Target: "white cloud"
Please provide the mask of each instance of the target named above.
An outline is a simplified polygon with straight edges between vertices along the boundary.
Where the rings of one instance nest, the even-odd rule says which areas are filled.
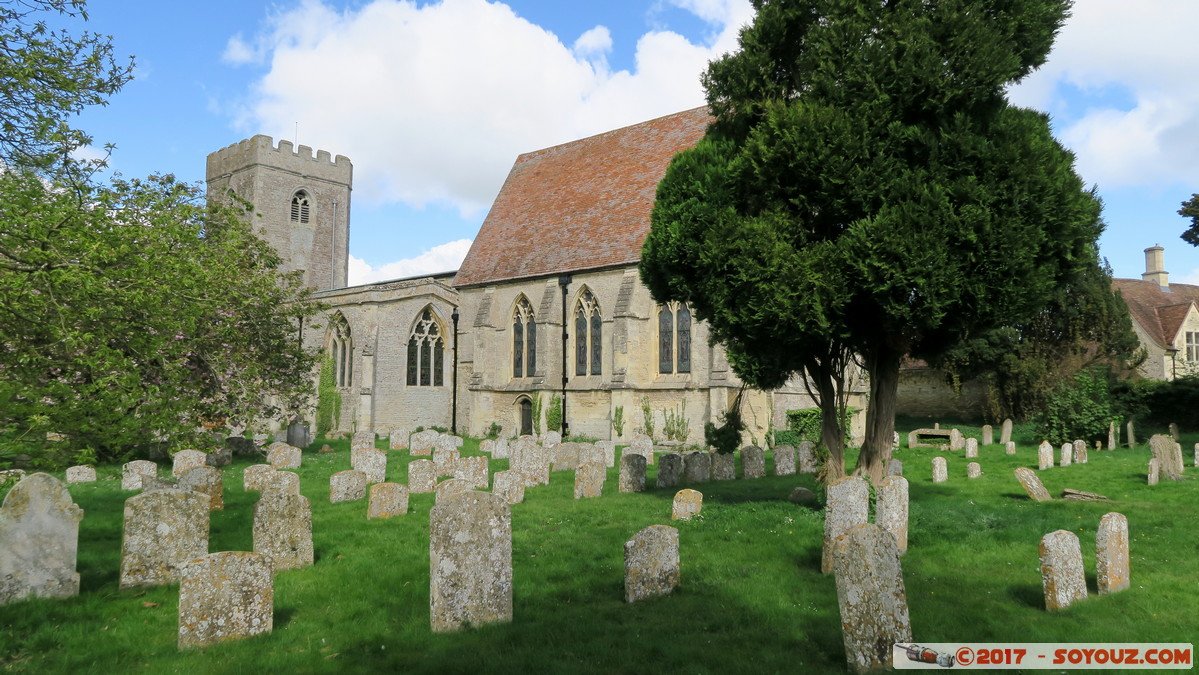
[[[377,268],[373,267],[365,261],[350,255],[348,266],[348,285],[353,286],[388,280],[454,271],[458,269],[472,243],[471,239],[460,239],[436,246],[414,257],[385,264]]]
[[[238,121],[242,131],[291,138],[298,122],[300,143],[348,155],[355,163],[355,198],[372,203],[403,203],[419,208],[434,202],[451,205],[470,218],[489,206],[518,154],[704,104],[699,77],[709,60],[735,48],[738,26],[753,15],[748,0],[670,0],[712,23],[714,32],[706,44],[694,44],[672,31],[649,31],[636,42],[635,69],[609,72],[605,55],[613,47],[611,33],[601,25],[586,32],[569,47],[556,35],[516,15],[506,4],[481,0],[450,0],[422,6],[395,0],[373,0],[357,9],[338,14],[318,0],[306,0],[297,8],[274,17],[267,33],[255,37],[251,44],[262,44],[269,71],[257,84]],[[226,52],[237,58],[253,50],[232,47]]]
[[[222,62],[232,65],[243,65],[258,62],[262,56],[261,52],[254,47],[247,43],[241,33],[239,33],[229,38],[226,48],[221,57]]]

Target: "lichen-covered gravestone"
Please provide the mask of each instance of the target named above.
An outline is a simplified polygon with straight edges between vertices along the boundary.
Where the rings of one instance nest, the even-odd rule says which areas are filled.
[[[1043,441],[1038,447],[1038,470],[1045,470],[1054,466],[1054,453],[1053,446],[1047,441]]]
[[[151,461],[145,460],[134,460],[123,465],[122,482],[121,488],[124,490],[138,490],[142,489],[142,479],[146,476],[153,477],[157,476],[157,464]]]
[[[582,455],[585,444],[574,442],[566,442],[551,447],[551,459],[552,467],[553,471],[575,470],[579,467],[582,461]]]
[[[700,492],[690,489],[683,489],[676,493],[673,501],[672,512],[672,519],[677,520],[690,520],[693,516],[697,515],[701,512],[703,496]]]
[[[946,482],[948,475],[946,458],[940,456],[932,458],[932,481],[935,483],[939,483]]]
[[[711,478],[712,461],[711,454],[704,452],[695,451],[686,453],[683,457],[684,468],[683,472],[684,478],[684,483],[690,485],[708,482]]]
[[[302,452],[299,448],[283,443],[273,443],[268,453],[267,458],[268,463],[277,469],[293,469],[300,468],[302,460]]]
[[[1148,485],[1153,486],[1158,485],[1160,478],[1160,461],[1156,458],[1151,458],[1148,463],[1147,478]]]
[[[209,496],[209,510],[223,510],[224,506],[223,493],[223,475],[220,469],[204,465],[191,469],[180,477],[178,488],[186,490],[191,490]]]
[[[400,428],[392,431],[389,436],[389,448],[392,450],[400,450],[407,449],[409,445],[409,440],[410,432],[408,428]]]
[[[98,479],[94,467],[87,465],[80,465],[70,467],[66,470],[65,477],[67,484],[94,482]]]
[[[876,506],[876,523],[895,538],[899,555],[905,554],[908,546],[909,494],[909,482],[901,476],[889,476],[882,481],[878,491],[878,496]]]
[[[498,495],[482,492],[467,492],[446,499],[434,505],[430,512],[430,615],[432,631],[440,633],[457,631],[468,625],[473,626],[510,622],[513,615],[511,514],[508,502]]]
[[[291,471],[281,470],[276,470],[263,475],[259,482],[259,489],[262,495],[272,492],[280,492],[298,495],[300,494],[300,478],[298,474]]]
[[[1015,475],[1028,495],[1034,500],[1040,502],[1053,500],[1051,496],[1042,483],[1036,473],[1026,467],[1020,467],[1014,470]]]
[[[600,497],[606,476],[606,467],[599,463],[584,463],[575,472],[574,497],[575,499]]]
[[[269,475],[274,473],[278,470],[268,464],[257,464],[246,467],[243,473],[243,488],[247,491],[262,491],[264,483]]]
[[[682,471],[682,457],[675,453],[666,453],[659,459],[656,483],[656,487],[661,488],[670,488],[675,487],[679,484]]]
[[[227,445],[222,445],[206,453],[205,460],[206,465],[215,468],[219,468],[230,465],[232,461],[233,451],[231,446]]]
[[[353,469],[333,474],[330,478],[330,503],[337,503],[360,500],[366,498],[367,476],[363,472]]]
[[[711,457],[712,467],[712,474],[713,480],[719,481],[730,480],[735,480],[736,476],[736,459],[734,454],[730,453],[718,453],[714,452]]]
[[[455,496],[471,491],[471,485],[462,479],[448,479],[438,484],[435,493],[435,503],[440,503]]]
[[[642,530],[624,544],[625,576],[625,602],[631,603],[650,598],[669,594],[679,585],[680,577],[679,539],[677,529],[664,525],[652,525]]]
[[[597,452],[602,459],[604,464],[607,468],[611,468],[615,466],[615,451],[616,445],[615,441],[596,441],[595,446]]]
[[[496,472],[492,478],[492,492],[502,498],[509,504],[523,503],[524,497],[524,482],[520,474],[511,470]]]
[[[367,519],[386,518],[407,514],[409,506],[409,491],[407,486],[401,484],[384,482],[371,485],[369,489],[369,497]]]
[[[368,484],[386,482],[387,455],[385,451],[369,447],[362,447],[351,450],[351,468],[362,472],[366,475]]]
[[[988,446],[993,443],[993,428],[989,423],[982,426],[981,435],[981,445]]]
[[[85,513],[73,501],[64,483],[45,473],[34,473],[23,478],[9,491],[0,507],[0,606],[30,597],[65,598],[78,595],[80,578],[76,570],[79,524]]]
[[[903,472],[903,463],[897,459],[893,458],[887,463],[886,475],[891,476],[902,476]]]
[[[964,452],[964,458],[977,458],[979,446],[977,439],[971,438],[965,439]]]
[[[822,573],[830,573],[833,569],[833,550],[837,538],[848,531],[853,527],[867,522],[869,509],[869,485],[863,478],[855,476],[849,476],[833,482],[828,485],[826,493],[825,522],[822,557]]]
[[[1073,461],[1074,445],[1071,443],[1066,443],[1061,446],[1061,448],[1058,465],[1062,467],[1072,466]]]
[[[1086,599],[1087,595],[1079,538],[1069,530],[1058,530],[1043,536],[1039,547],[1042,581],[1045,600],[1047,610],[1063,609],[1075,602]]]
[[[765,476],[765,467],[764,454],[762,449],[756,446],[746,446],[742,451],[742,474],[744,479],[761,478]]]
[[[1009,441],[1005,443],[1005,454],[1010,455],[1016,455],[1016,446],[1015,442]]]
[[[1096,535],[1096,571],[1098,591],[1100,595],[1113,593],[1130,588],[1129,532],[1127,519],[1123,514],[1112,512],[1102,516]]]
[[[1075,440],[1073,443],[1073,452],[1075,464],[1088,464],[1089,459],[1087,443],[1082,440]]]
[[[631,454],[625,453],[621,458],[618,489],[620,493],[643,492],[645,488],[646,460],[644,456],[637,454]]]
[[[980,464],[976,462],[971,462],[967,464],[967,476],[972,479],[980,477],[982,473]]]
[[[833,571],[835,575],[844,646],[849,667],[856,672],[890,669],[893,644],[912,641],[912,632],[899,554],[894,538],[876,524],[859,524],[838,538],[833,555]]]
[[[273,568],[269,558],[255,553],[242,551],[225,551],[206,555],[189,561],[183,565],[179,591],[179,620],[178,649],[194,648],[271,632],[273,625]]]
[[[635,434],[630,441],[629,446],[625,448],[624,454],[638,454],[646,458],[647,466],[654,464],[653,441],[647,436],[643,434]]]
[[[1149,442],[1153,458],[1157,460],[1160,472],[1169,480],[1176,481],[1183,480],[1184,467],[1180,445],[1167,435],[1156,434],[1152,436]]]
[[[412,460],[408,465],[408,486],[412,494],[422,494],[434,492],[437,479],[436,470],[431,460]]]
[[[207,465],[207,454],[196,450],[183,450],[174,454],[173,461],[172,475],[176,478],[181,478],[189,471],[195,468],[202,467]]]
[[[810,441],[802,441],[797,448],[797,469],[799,473],[806,474],[813,474],[819,472],[819,462],[815,452],[815,445]]]
[[[794,447],[790,445],[778,445],[774,451],[774,467],[776,476],[789,475],[794,475],[796,472],[796,451]]]
[[[414,456],[430,456],[433,450],[434,444],[441,434],[434,430],[426,430],[411,434],[409,441],[410,446],[410,454]]]
[[[562,436],[560,432],[551,430],[545,433],[542,440],[542,445],[548,448],[552,448],[562,443]]]
[[[511,455],[511,446],[508,440],[503,438],[495,440],[491,455],[493,459],[508,459]]]
[[[487,456],[474,456],[470,457],[461,457],[455,462],[453,477],[467,482],[472,488],[486,490],[489,486],[489,465]]]
[[[124,510],[124,530],[120,574],[120,588],[158,585],[179,581],[180,567],[185,562],[208,553],[209,521],[209,497],[191,490],[163,490],[146,492],[126,500]]]
[[[266,492],[255,504],[253,510],[253,548],[255,552],[270,557],[276,569],[295,569],[313,565],[314,553],[312,533],[312,515],[310,501],[301,495],[282,492]]]
[[[434,449],[461,449],[464,444],[464,439],[455,435],[442,433],[434,441]]]

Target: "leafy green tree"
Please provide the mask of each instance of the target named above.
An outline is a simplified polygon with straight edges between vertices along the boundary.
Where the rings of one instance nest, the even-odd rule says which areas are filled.
[[[1191,226],[1181,235],[1181,238],[1193,245],[1199,246],[1199,194],[1193,194],[1191,199],[1182,202],[1181,208],[1178,213],[1185,218],[1190,218],[1192,222]]]
[[[916,0],[755,0],[756,18],[740,35],[741,51],[712,63],[703,79],[715,122],[698,146],[676,157],[660,185],[640,271],[655,300],[686,299],[728,351],[734,371],[755,387],[774,388],[805,371],[832,426],[837,423],[838,391],[856,359],[868,374],[870,402],[858,470],[878,479],[890,454],[900,360],[906,355],[929,360],[973,335],[1037,314],[1061,284],[1096,263],[1096,240],[1102,229],[1099,202],[1074,172],[1072,155],[1052,138],[1046,116],[1008,105],[1004,89],[1042,64],[1067,13],[1069,0],[956,0],[933,3]],[[844,471],[837,434],[821,434],[830,451],[828,478]]]

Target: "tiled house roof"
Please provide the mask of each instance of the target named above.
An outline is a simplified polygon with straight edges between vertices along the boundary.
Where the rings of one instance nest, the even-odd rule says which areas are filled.
[[[1113,279],[1113,285],[1116,290],[1120,291],[1129,309],[1131,316],[1160,347],[1169,349],[1174,347],[1174,341],[1191,305],[1199,301],[1199,286],[1174,283],[1169,284],[1169,292],[1163,292],[1157,283],[1149,280]]]
[[[521,155],[516,161],[457,274],[453,286],[461,287],[636,263],[650,226],[650,217],[657,186],[674,154],[694,146],[704,135],[711,119],[704,106],[557,146]]]

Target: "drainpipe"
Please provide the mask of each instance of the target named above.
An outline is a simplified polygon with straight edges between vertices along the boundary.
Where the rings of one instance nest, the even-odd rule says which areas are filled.
[[[456,425],[457,409],[458,375],[458,361],[457,357],[458,349],[459,333],[458,328],[460,315],[457,307],[454,307],[451,315],[453,326],[453,359],[452,382],[452,405],[451,434],[457,435]]]
[[[568,287],[572,279],[569,274],[559,275],[558,282],[561,288],[562,296],[562,387],[561,391],[562,407],[562,435],[564,439],[568,434],[566,388],[568,381],[568,348],[567,299]]]

